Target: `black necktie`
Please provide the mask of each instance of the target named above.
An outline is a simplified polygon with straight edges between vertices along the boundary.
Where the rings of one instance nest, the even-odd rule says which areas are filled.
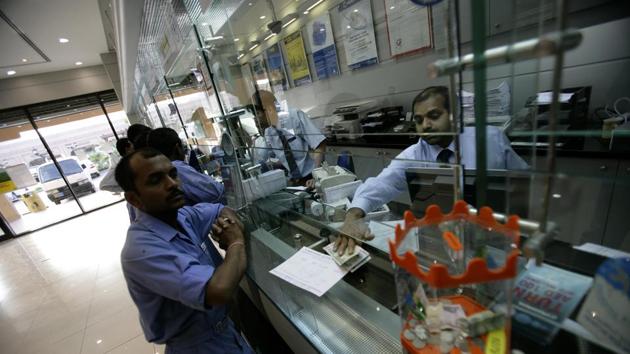
[[[279,129],[275,129],[281,141],[286,159],[289,166],[291,178],[302,178],[300,173],[292,151],[290,146],[283,132]]]
[[[436,162],[443,163],[449,163],[450,157],[454,154],[452,153],[454,152],[449,149],[442,149],[444,150],[440,151],[436,159]]]

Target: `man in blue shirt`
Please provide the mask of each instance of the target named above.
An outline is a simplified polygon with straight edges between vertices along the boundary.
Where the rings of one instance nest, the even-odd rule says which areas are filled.
[[[125,192],[125,199],[138,210],[138,218],[129,228],[125,244],[121,254],[122,270],[132,299],[139,310],[141,325],[147,341],[166,345],[166,353],[254,353],[236,330],[227,316],[227,306],[246,269],[246,257],[243,232],[243,227],[235,213],[219,204],[200,203],[194,206],[185,206],[184,194],[180,188],[177,170],[169,160],[157,150],[144,148],[122,158],[116,169],[116,180]],[[224,260],[208,237],[209,231],[226,252]]]
[[[272,153],[280,162],[285,170],[289,172],[289,176],[293,185],[306,185],[310,188],[314,186],[311,172],[314,168],[319,167],[324,158],[326,148],[325,137],[303,111],[290,108],[287,113],[280,110],[278,101],[272,93],[260,89],[252,98],[255,103],[256,114],[264,136],[265,144],[256,143],[255,148],[258,162],[266,163]],[[310,151],[314,151],[314,159],[310,155]]]
[[[448,88],[441,86],[435,86],[427,88],[415,97],[412,106],[417,132],[436,134],[423,136],[417,143],[404,150],[377,176],[366,180],[356,191],[341,230],[342,235],[351,237],[338,237],[336,246],[340,255],[346,250],[353,253],[355,241],[354,237],[360,239],[369,239],[373,238],[366,225],[360,221],[369,212],[392,200],[407,190],[405,171],[410,167],[418,167],[417,161],[424,161],[434,163],[455,163],[455,148],[450,118],[449,99]],[[486,130],[487,138],[487,169],[523,170],[528,168],[527,163],[513,151],[506,136],[496,127],[488,126]],[[476,158],[475,131],[474,127],[465,127],[459,138],[461,149],[461,163],[468,169],[476,169]]]
[[[176,131],[170,128],[159,128],[151,131],[147,138],[147,142],[148,146],[156,149],[169,158],[178,171],[178,175],[181,181],[181,185],[187,205],[192,205],[203,202],[218,203],[225,204],[224,186],[209,176],[196,170],[184,162],[186,154],[186,150]]]

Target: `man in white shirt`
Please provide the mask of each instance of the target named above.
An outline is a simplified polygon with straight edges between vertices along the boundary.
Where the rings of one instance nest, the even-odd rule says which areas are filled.
[[[409,160],[437,163],[455,163],[454,135],[448,133],[453,131],[451,127],[448,88],[441,86],[435,86],[427,88],[415,97],[412,106],[417,132],[438,134],[423,136],[417,143],[404,150],[377,176],[366,180],[356,191],[350,208],[347,213],[344,224],[340,230],[342,235],[351,237],[339,237],[335,246],[340,255],[345,251],[353,252],[356,241],[354,238],[363,239],[373,238],[365,224],[361,220],[367,213],[392,200],[407,190],[405,171],[410,167],[417,167],[417,163]],[[523,170],[528,168],[528,164],[513,151],[506,136],[496,127],[488,126],[486,131],[487,137],[487,169]],[[475,127],[465,127],[463,132],[459,135],[461,150],[461,164],[468,169],[476,169]]]
[[[274,95],[268,91],[260,90],[253,98],[258,119],[262,129],[266,146],[256,146],[256,158],[262,163],[266,162],[273,153],[288,173],[293,185],[305,185],[313,188],[312,170],[322,164],[326,148],[325,137],[305,113],[300,110],[290,108],[288,111],[280,111],[278,103]],[[314,157],[310,156],[310,151],[314,151]]]

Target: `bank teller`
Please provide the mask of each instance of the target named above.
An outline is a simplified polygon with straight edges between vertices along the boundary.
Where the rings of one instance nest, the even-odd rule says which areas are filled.
[[[409,147],[402,152],[377,176],[366,180],[356,191],[341,230],[341,234],[351,236],[351,238],[339,237],[335,245],[340,255],[346,250],[352,253],[356,241],[352,238],[365,239],[373,238],[365,224],[358,221],[371,211],[392,200],[407,190],[405,171],[414,164],[407,160],[413,160],[443,163],[455,163],[455,148],[453,135],[447,134],[432,135],[422,136],[417,143]],[[412,103],[413,115],[417,131],[423,133],[447,133],[452,132],[452,126],[449,118],[450,114],[448,88],[441,86],[433,86],[425,89],[416,96]],[[496,169],[521,170],[529,168],[527,163],[513,151],[507,138],[501,130],[489,125],[486,129],[487,139],[487,169]],[[474,127],[465,127],[463,131],[459,136],[461,149],[461,163],[468,169],[476,169],[476,156],[475,133]]]

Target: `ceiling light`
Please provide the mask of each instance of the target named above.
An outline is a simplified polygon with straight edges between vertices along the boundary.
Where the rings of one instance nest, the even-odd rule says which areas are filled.
[[[252,41],[250,46],[249,51],[251,51],[257,47],[259,46],[260,42],[258,41]]]
[[[58,39],[59,43],[68,43],[69,41],[69,39],[65,38],[60,38]]]
[[[203,26],[207,26],[209,24],[205,22],[204,22],[200,24]]]
[[[286,24],[285,22],[282,26],[282,28],[284,28],[288,26],[292,23],[296,21],[299,17],[300,16],[296,13],[291,13],[293,14],[288,15],[286,19]]]
[[[308,15],[309,13],[309,11],[304,11],[303,13],[304,15]]]
[[[259,17],[261,19],[265,19],[266,17],[267,16],[263,15]]]
[[[391,10],[395,9],[395,6],[391,6],[390,9]]]
[[[250,6],[254,6],[253,5],[251,2],[247,4]]]
[[[241,39],[238,38],[234,38],[234,42],[237,42]]]
[[[246,54],[242,53],[238,55],[237,60],[239,60]]]
[[[16,71],[14,70],[9,70],[8,72],[7,70],[7,75],[11,76],[16,74]]]
[[[271,38],[277,34],[274,33],[272,33],[270,34],[264,38],[265,41]]]
[[[354,9],[353,12],[357,13],[360,11],[358,9]]]
[[[79,66],[83,64],[84,63],[80,61],[76,61],[78,62],[75,62],[75,65]]]
[[[311,10],[318,5],[324,1],[325,0],[318,0],[318,1],[306,9],[306,11],[310,11]]]
[[[23,58],[20,60],[24,63],[28,62],[28,59],[24,58]]]

